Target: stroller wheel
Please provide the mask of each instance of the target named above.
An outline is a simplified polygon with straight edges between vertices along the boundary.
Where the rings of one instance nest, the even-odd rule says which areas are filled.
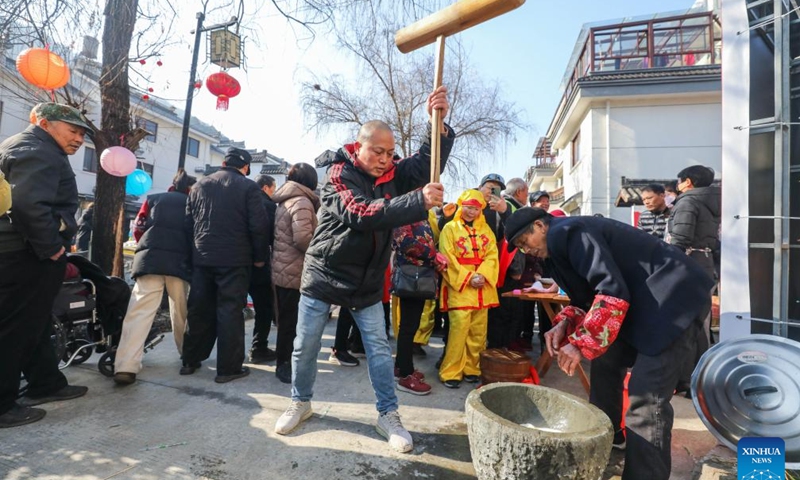
[[[103,376],[109,377],[113,377],[114,373],[115,350],[110,350],[103,354],[100,358],[98,362],[98,369]]]
[[[75,355],[75,357],[70,364],[75,365],[83,363],[91,357],[93,349],[92,347],[85,347],[91,343],[84,339],[77,339],[67,343],[64,355],[62,357],[65,362],[69,362],[73,355]]]

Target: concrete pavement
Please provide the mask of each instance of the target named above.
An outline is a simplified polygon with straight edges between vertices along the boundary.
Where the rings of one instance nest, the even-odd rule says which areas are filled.
[[[434,364],[442,350],[441,340],[434,338],[425,358],[415,357],[416,366],[428,376],[433,388],[432,395],[419,397],[398,391],[403,421],[415,440],[415,450],[409,454],[394,453],[374,428],[377,413],[364,359],[359,367],[343,367],[327,362],[335,331],[335,321],[326,326],[313,402],[314,416],[287,437],[272,433],[275,421],[289,404],[289,387],[274,377],[274,365],[251,365],[251,376],[222,385],[214,383],[214,356],[193,376],[179,376],[180,361],[170,336],[144,357],[144,368],[133,386],[119,387],[96,370],[97,353],[85,364],[64,370],[71,383],[90,387],[87,397],[44,405],[48,415],[38,423],[0,431],[0,478],[7,480],[207,479],[220,480],[273,479],[474,479],[464,421],[464,401],[472,386],[464,383],[459,390],[447,389],[437,381]],[[698,479],[699,463],[717,444],[698,419],[689,400],[677,398],[673,402],[677,414],[673,438],[673,479]],[[586,397],[577,378],[566,377],[554,366],[541,384]],[[606,479],[619,472],[620,455],[614,455]],[[248,344],[252,323],[247,321]],[[274,345],[274,328],[269,343]]]

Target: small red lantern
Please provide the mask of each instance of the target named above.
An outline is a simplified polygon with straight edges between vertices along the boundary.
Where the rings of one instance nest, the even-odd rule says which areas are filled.
[[[140,59],[139,62],[141,65],[145,65],[146,64],[146,60],[144,59]]]
[[[163,65],[163,62],[160,60],[159,60],[155,63],[157,63],[157,67],[158,65],[159,67]]]
[[[239,82],[233,77],[224,72],[219,72],[211,75],[206,79],[206,85],[209,91],[214,95],[218,97],[217,104],[217,110],[228,110],[229,99],[236,96],[240,93],[241,89]]]
[[[145,94],[141,96],[144,101],[148,101],[150,99],[149,95]]]
[[[198,81],[194,83],[194,88],[197,89],[201,88],[202,86],[202,82],[200,81]]]
[[[154,90],[151,86],[149,89],[148,87],[148,92],[152,93],[153,91],[154,93]]]

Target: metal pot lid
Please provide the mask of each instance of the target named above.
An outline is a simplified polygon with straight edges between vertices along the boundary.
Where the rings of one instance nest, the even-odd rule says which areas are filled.
[[[736,452],[739,439],[743,437],[781,437],[786,443],[786,468],[800,468],[800,343],[784,338],[770,335],[754,334],[746,337],[716,344],[702,356],[692,376],[693,403],[701,419],[718,440]]]

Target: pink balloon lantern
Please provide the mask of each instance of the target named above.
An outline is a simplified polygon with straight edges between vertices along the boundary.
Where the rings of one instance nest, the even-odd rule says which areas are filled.
[[[113,146],[104,150],[100,158],[100,164],[105,171],[111,175],[119,177],[125,177],[132,173],[136,167],[137,161],[134,153],[125,147],[117,146]]]

